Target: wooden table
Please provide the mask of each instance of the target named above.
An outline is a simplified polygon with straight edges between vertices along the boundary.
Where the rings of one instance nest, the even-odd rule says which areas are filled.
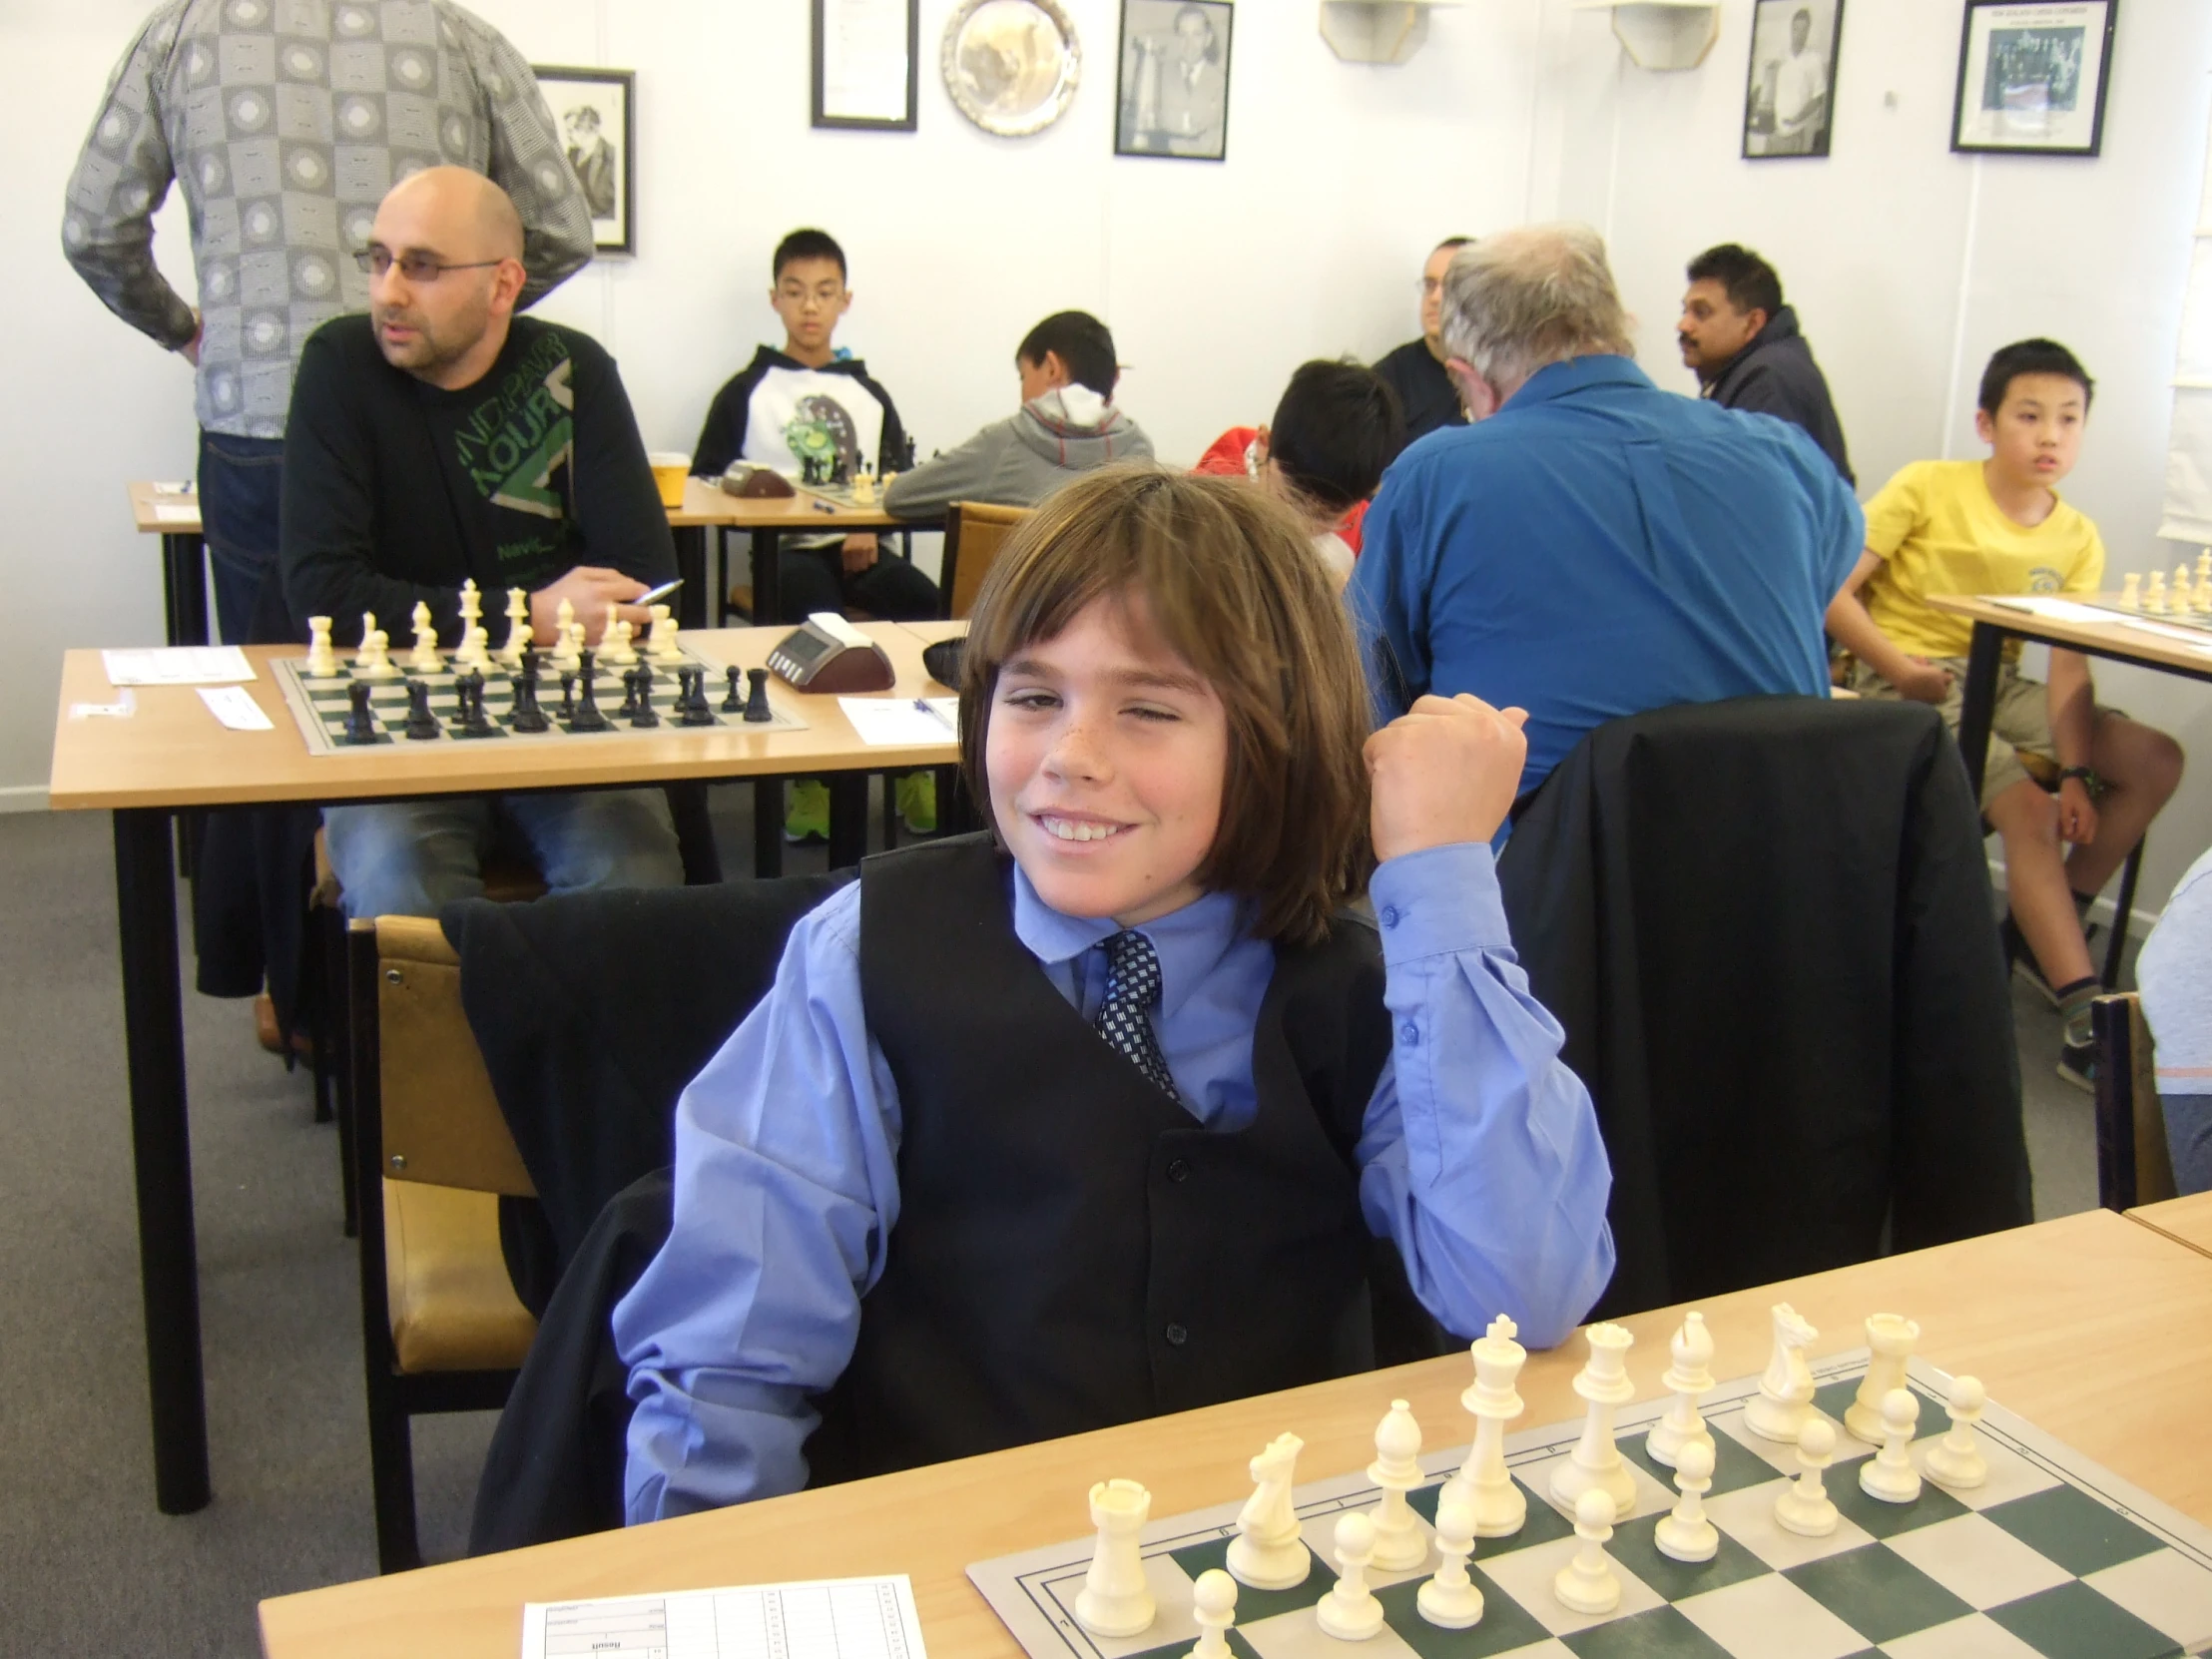
[[[135,481],[126,485],[137,532],[161,537],[167,640],[170,645],[205,645],[210,641],[204,529],[196,490],[164,491],[151,481]]]
[[[1373,1428],[1393,1396],[1409,1399],[1433,1446],[1461,1443],[1472,1427],[1457,1401],[1470,1370],[1463,1355],[990,1455],[663,1523],[269,1600],[259,1609],[264,1651],[272,1659],[338,1659],[409,1652],[508,1659],[518,1650],[522,1602],[841,1575],[909,1572],[931,1659],[1023,1659],[1021,1650],[963,1576],[968,1563],[1087,1532],[1084,1492],[1094,1479],[1127,1475],[1151,1488],[1155,1517],[1237,1500],[1249,1493],[1245,1459],[1286,1427],[1305,1437],[1299,1468],[1307,1480],[1364,1465],[1373,1454]],[[1768,1358],[1770,1304],[1786,1298],[1821,1329],[1812,1357],[1864,1345],[1863,1318],[1881,1309],[1908,1313],[1922,1324],[1920,1351],[1940,1368],[1979,1376],[1993,1398],[2184,1511],[2212,1523],[2212,1443],[2204,1435],[2205,1369],[2212,1364],[2212,1260],[2110,1212],[2095,1212],[1700,1303],[1718,1345],[1717,1377],[1755,1374]],[[1568,1385],[1586,1353],[1580,1341],[1531,1357],[1519,1380],[1524,1427],[1573,1419],[1582,1407]],[[1678,1309],[1622,1320],[1637,1338],[1629,1368],[1642,1399],[1657,1396]]]
[[[65,653],[49,790],[53,810],[109,810],[113,823],[128,1066],[158,1504],[165,1513],[196,1511],[210,1496],[170,820],[181,811],[276,803],[315,804],[466,793],[546,791],[825,772],[848,793],[856,780],[863,810],[846,807],[832,821],[832,860],[855,861],[864,842],[865,773],[888,768],[937,766],[957,759],[951,741],[912,748],[866,746],[831,698],[777,691],[811,726],[804,732],[676,728],[604,741],[406,744],[321,756],[308,752],[268,663],[298,648],[250,647],[259,677],[247,689],[274,723],[271,732],[235,732],[220,726],[192,687],[139,688],[133,718],[72,720],[71,704],[114,702],[99,651]],[[709,631],[685,636],[700,654],[719,663],[761,667],[783,629]],[[897,696],[937,690],[920,666],[921,639],[894,624],[870,624],[864,629],[884,647],[898,673]],[[782,825],[780,812],[765,827],[772,839]]]
[[[2129,1218],[2155,1230],[2196,1251],[2212,1256],[2212,1191],[2178,1198],[2127,1211]]]
[[[723,493],[715,482],[692,479],[690,488],[719,498],[718,542],[724,542],[729,531],[750,532],[750,573],[753,619],[760,623],[774,623],[781,614],[779,556],[783,535],[850,534],[861,531],[933,526],[936,521],[899,519],[878,508],[855,508],[802,491],[791,497],[741,498]],[[713,586],[714,615],[719,619],[728,594],[726,543]]]

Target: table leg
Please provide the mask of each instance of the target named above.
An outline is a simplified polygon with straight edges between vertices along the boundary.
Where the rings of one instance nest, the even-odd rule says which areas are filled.
[[[753,602],[753,622],[755,626],[775,626],[780,617],[780,576],[779,567],[780,533],[773,528],[753,531],[751,541],[751,571]]]
[[[1995,692],[2005,635],[1997,626],[1978,621],[1973,624],[1956,741],[1977,802],[1981,788],[1992,721]]]
[[[206,1506],[211,1497],[174,881],[168,811],[126,808],[113,815],[126,1040],[157,1501],[162,1513],[189,1513]]]
[[[707,546],[708,527],[700,525],[675,526],[672,531],[679,577],[685,582],[676,597],[675,620],[683,629],[702,629],[707,626],[708,606],[707,585],[710,565]]]
[[[830,796],[829,865],[832,868],[843,868],[856,864],[866,851],[867,833],[866,817],[868,774],[864,772],[841,771],[830,774],[827,780]]]
[[[784,786],[781,778],[761,778],[754,782],[754,814],[756,830],[756,877],[763,879],[775,878],[783,874],[783,857]]]
[[[729,559],[729,526],[717,525],[710,532],[711,589],[708,596],[710,627],[719,629],[728,625]]]
[[[171,646],[206,646],[209,642],[207,580],[204,537],[198,533],[164,533],[161,538],[163,554],[167,640]]]

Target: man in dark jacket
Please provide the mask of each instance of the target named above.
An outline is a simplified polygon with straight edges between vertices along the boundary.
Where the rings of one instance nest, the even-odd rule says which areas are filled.
[[[1692,260],[1678,335],[1683,361],[1698,374],[1702,395],[1729,408],[1769,413],[1803,428],[1828,456],[1847,483],[1855,483],[1844,438],[1827,383],[1791,308],[1784,303],[1778,274],[1758,255],[1737,245],[1724,243]]]

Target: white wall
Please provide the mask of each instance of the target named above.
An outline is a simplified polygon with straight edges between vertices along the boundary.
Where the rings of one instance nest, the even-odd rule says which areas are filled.
[[[2155,540],[2171,360],[2212,71],[2212,9],[2198,0],[2132,0],[2123,8],[2101,161],[1968,160],[1947,155],[1957,8],[1919,0],[1850,0],[1843,35],[1834,159],[1752,164],[1736,159],[1751,0],[1725,0],[1721,40],[1699,71],[1659,76],[1624,66],[1601,18],[1558,0],[1482,0],[1433,14],[1424,50],[1398,69],[1340,65],[1317,37],[1314,0],[1245,0],[1238,10],[1228,163],[1218,167],[1111,156],[1116,0],[1067,0],[1087,48],[1083,82],[1068,118],[1032,141],[992,140],[958,117],[935,78],[935,45],[953,0],[922,0],[920,130],[910,136],[809,130],[807,7],[797,1],[480,0],[476,7],[537,62],[610,64],[638,71],[640,257],[598,264],[557,292],[543,312],[594,331],[618,354],[650,447],[688,448],[710,394],[776,327],[764,299],[773,243],[795,224],[823,223],[847,246],[858,301],[841,335],[892,389],[925,454],[1011,407],[1013,345],[1048,310],[1083,305],[1109,318],[1128,369],[1121,398],[1171,460],[1188,460],[1225,425],[1263,417],[1297,360],[1349,350],[1371,357],[1412,331],[1414,269],[1438,235],[1492,231],[1531,218],[1580,217],[1607,229],[1654,376],[1688,389],[1671,344],[1683,261],[1712,241],[1742,239],[1774,258],[1831,375],[1865,490],[1916,455],[1971,452],[1971,382],[1989,348],[2030,331],[2072,342],[2101,381],[2089,440],[2069,494],[2103,525],[2115,571],[2173,564],[2178,551]],[[62,647],[161,639],[157,549],[128,529],[121,480],[188,474],[195,454],[188,371],[105,313],[59,258],[61,188],[108,71],[151,0],[83,0],[71,9],[15,1],[0,18],[33,120],[15,130],[55,135],[0,173],[0,246],[10,258],[18,392],[0,427],[0,581],[46,628],[0,656],[0,788],[36,794],[46,775],[56,665]],[[2212,834],[2212,694],[2167,678],[2103,669],[2103,692],[2209,759],[2154,837],[2147,906]],[[173,203],[160,251],[189,293],[189,260]]]

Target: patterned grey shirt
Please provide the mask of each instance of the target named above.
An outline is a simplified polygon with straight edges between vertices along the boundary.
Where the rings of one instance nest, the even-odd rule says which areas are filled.
[[[152,257],[152,218],[176,178],[186,192],[204,324],[195,395],[202,427],[239,436],[281,438],[299,349],[314,328],[335,314],[366,308],[368,281],[350,258],[366,242],[377,205],[393,183],[425,167],[451,163],[488,175],[511,195],[525,228],[526,304],[588,263],[593,247],[587,207],[529,66],[499,33],[449,0],[168,0],[150,18],[118,67],[69,185],[62,240],[69,262],[114,312],[169,348],[193,337],[192,307],[164,279]]]

